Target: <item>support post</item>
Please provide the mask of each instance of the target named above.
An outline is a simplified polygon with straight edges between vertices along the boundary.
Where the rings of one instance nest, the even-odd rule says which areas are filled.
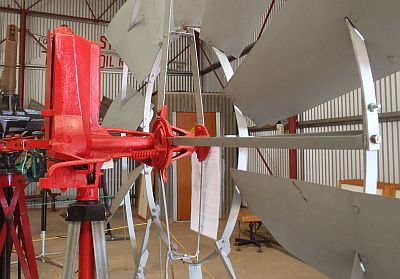
[[[24,96],[25,74],[25,60],[26,38],[26,20],[28,11],[23,7],[20,11],[20,37],[19,58],[19,71],[18,88],[19,96],[18,94],[19,100],[19,106],[22,107],[24,106]]]
[[[297,179],[297,150],[295,149],[290,149],[289,152],[289,174],[291,179]],[[297,129],[297,116],[293,116],[289,118],[289,124],[288,126],[289,130],[289,134],[295,134]]]
[[[91,223],[90,221],[82,221],[81,226],[79,244],[79,279],[89,279],[94,278],[94,253]]]

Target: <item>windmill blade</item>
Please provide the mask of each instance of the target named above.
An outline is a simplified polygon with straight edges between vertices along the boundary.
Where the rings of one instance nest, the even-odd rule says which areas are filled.
[[[142,80],[149,74],[156,56],[160,47],[158,42],[155,42],[149,34],[149,22],[152,22],[153,18],[151,17],[145,19],[143,13],[143,7],[139,8],[138,16],[135,25],[130,29],[135,2],[137,4],[141,1],[128,0],[121,8],[111,21],[105,33],[106,37],[113,47],[122,58],[137,79]]]
[[[265,12],[272,1],[270,0],[254,0],[250,1],[234,0],[208,0],[205,9],[202,26],[200,34],[200,38],[204,41],[221,50],[228,55],[239,57],[244,48],[253,40],[253,32],[259,24],[263,14]]]
[[[398,219],[400,212],[400,200],[374,195],[353,192],[323,185],[236,170],[231,170],[232,176],[249,204],[250,209],[261,218],[264,224],[280,244],[292,254],[310,264],[333,278],[350,278],[355,252],[360,253],[366,272],[364,278],[397,278],[400,273],[400,258],[396,256],[400,250],[400,244],[398,237],[400,230]],[[386,236],[381,237],[384,231]]]
[[[280,135],[274,136],[252,137],[238,137],[234,136],[224,137],[172,137],[168,139],[177,145],[200,146],[240,147],[255,148],[269,148],[292,149],[322,149],[333,150],[337,149],[352,150],[359,150],[364,149],[365,145],[364,140],[364,135],[362,131],[351,131],[347,132],[315,133],[303,134]]]
[[[143,170],[143,165],[142,165],[132,170],[134,171],[130,172],[127,178],[119,189],[114,199],[113,200],[110,212],[111,213],[109,219],[111,219],[113,215],[114,215],[127,194],[131,188],[133,184],[139,176]]]
[[[163,38],[163,32],[165,1],[148,0],[144,1],[132,0],[128,0],[120,9],[114,17],[108,27],[105,33],[106,37],[113,47],[122,58],[137,79],[142,80],[149,74]],[[174,26],[170,30],[176,30],[175,26],[180,28],[190,26],[198,27],[201,26],[202,18],[206,0],[176,0],[173,7],[174,19]],[[137,14],[136,19],[132,20],[132,14]]]
[[[140,124],[143,120],[144,105],[145,99],[142,94],[138,92],[130,86],[128,84],[127,89],[127,98],[123,101],[121,101],[121,91],[119,94],[113,101],[106,114],[102,123],[102,126],[106,128],[118,128],[130,130],[136,130]]]
[[[181,30],[185,27],[200,27],[202,23],[203,14],[205,9],[206,4],[206,0],[173,0],[173,21],[171,21],[171,25],[170,30]],[[165,7],[166,1],[152,0],[146,0],[141,2],[145,18],[152,18],[152,20],[147,22],[149,28],[150,34],[153,40],[158,43],[162,41],[163,35],[163,28],[165,11]]]
[[[400,63],[396,60],[400,55],[400,39],[398,32],[400,25],[400,6],[398,0],[387,0],[383,6],[378,0],[355,0],[351,1],[343,0],[332,1],[328,0],[306,0],[304,1],[287,1],[244,61],[226,87],[226,92],[232,96],[237,106],[258,125],[270,124],[282,119],[295,115],[357,88],[361,86],[351,41],[344,18],[348,17],[365,38],[371,63],[374,78],[377,79],[400,70]]]
[[[179,26],[183,27],[186,26],[195,27],[199,27],[202,25],[203,13],[204,13],[207,0],[174,0],[174,18],[175,26],[179,27]]]
[[[166,1],[150,0],[141,1],[141,7],[143,11],[144,16],[149,32],[148,36],[150,36],[153,42],[158,43],[162,42],[163,32],[163,28],[165,11]]]

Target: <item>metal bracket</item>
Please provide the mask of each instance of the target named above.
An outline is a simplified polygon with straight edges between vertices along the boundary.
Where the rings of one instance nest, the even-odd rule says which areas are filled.
[[[355,252],[353,264],[352,270],[351,274],[350,279],[364,279],[364,276],[366,271],[360,255],[358,252]]]
[[[364,159],[364,172],[365,176],[364,181],[364,193],[376,194],[378,174],[377,165],[378,156],[377,152],[380,148],[380,144],[382,140],[380,135],[379,128],[378,113],[377,111],[380,107],[376,100],[375,86],[367,50],[364,39],[359,31],[354,26],[350,19],[346,18],[345,20],[348,28],[354,51],[356,59],[362,86],[363,114],[363,125],[365,146]]]
[[[201,265],[194,264],[190,264],[188,270],[189,268],[189,278],[192,279],[202,279],[202,272]]]

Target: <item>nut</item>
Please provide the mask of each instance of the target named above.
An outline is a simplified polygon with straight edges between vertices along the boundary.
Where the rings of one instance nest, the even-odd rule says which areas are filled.
[[[379,135],[373,135],[370,137],[370,141],[375,144],[379,144],[382,143],[382,137]]]
[[[370,103],[368,106],[368,110],[371,112],[374,112],[382,107],[380,106],[382,105],[374,103]]]

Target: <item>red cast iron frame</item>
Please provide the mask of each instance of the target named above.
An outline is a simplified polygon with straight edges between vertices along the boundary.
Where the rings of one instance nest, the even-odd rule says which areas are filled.
[[[41,111],[45,119],[45,140],[16,136],[3,139],[0,146],[0,152],[12,152],[37,148],[45,148],[48,156],[55,160],[48,162],[48,171],[45,178],[40,179],[40,188],[59,188],[63,190],[70,188],[77,188],[77,200],[87,202],[99,200],[98,191],[103,163],[113,158],[128,157],[158,169],[166,180],[165,169],[175,160],[188,156],[195,151],[200,162],[206,159],[210,147],[178,146],[171,143],[167,138],[177,136],[194,136],[191,132],[171,126],[166,118],[167,109],[164,107],[155,121],[151,133],[118,129],[106,129],[100,126],[99,121],[100,91],[100,49],[99,45],[74,34],[70,28],[60,27],[53,33],[49,32],[47,59],[46,97],[45,110]],[[80,273],[89,275],[82,278],[92,278],[93,270],[93,252],[90,245],[85,245],[79,249],[87,250],[89,257],[85,256],[85,266],[81,266]],[[195,136],[208,136],[207,128],[198,124],[195,129]],[[90,232],[90,226],[82,225],[81,236]],[[127,136],[116,136],[112,133],[123,133]]]

